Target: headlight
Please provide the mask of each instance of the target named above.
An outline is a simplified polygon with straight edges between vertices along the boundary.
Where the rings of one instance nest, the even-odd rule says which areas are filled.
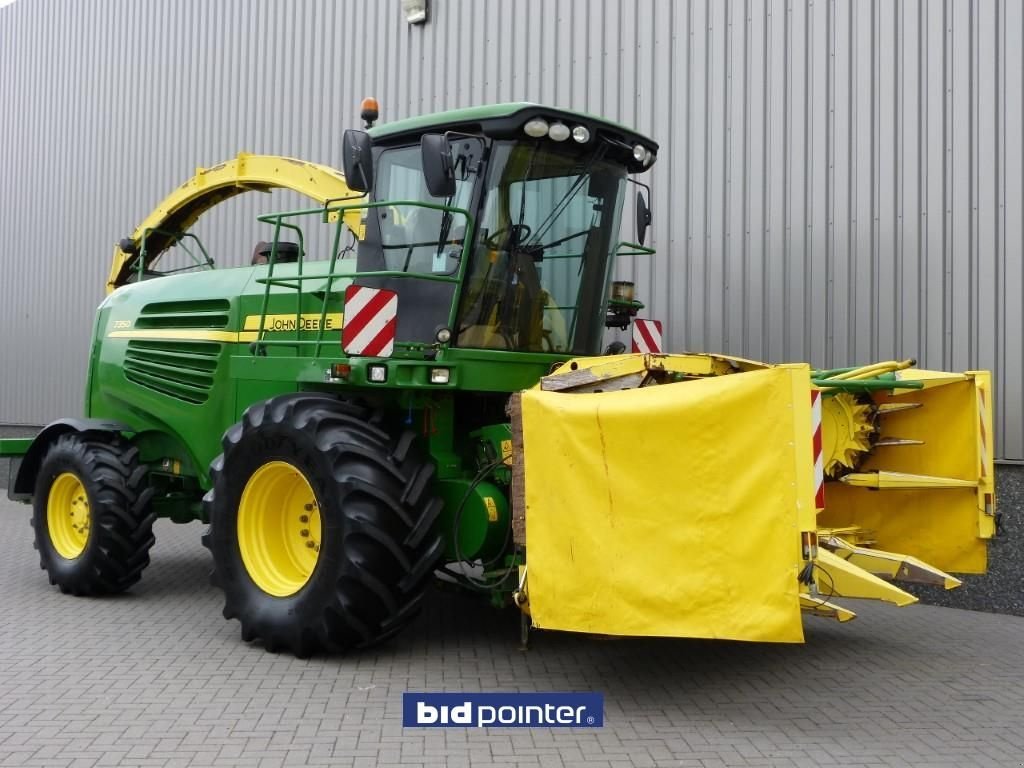
[[[524,127],[524,132],[529,136],[535,138],[540,138],[546,136],[550,130],[547,122],[540,118],[534,118],[527,122]]]
[[[367,367],[368,377],[369,381],[375,383],[384,383],[387,379],[387,369],[386,365],[378,364],[372,364]]]
[[[436,332],[435,338],[438,343],[444,344],[449,342],[451,338],[451,332],[449,328],[445,327],[440,327]]]
[[[445,368],[432,368],[430,371],[430,380],[432,384],[445,384],[449,383],[450,373],[449,369]]]
[[[551,139],[559,142],[564,141],[569,138],[571,131],[564,123],[557,122],[550,125],[549,136]]]
[[[588,142],[590,138],[590,132],[585,126],[579,125],[573,128],[572,133],[572,138],[578,143],[582,144]]]

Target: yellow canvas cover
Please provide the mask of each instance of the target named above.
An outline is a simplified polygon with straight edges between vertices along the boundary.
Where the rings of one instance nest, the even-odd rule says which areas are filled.
[[[617,635],[694,637],[799,643],[803,640],[798,583],[801,568],[800,531],[815,529],[809,371],[806,365],[792,365],[622,391],[581,394],[530,390],[521,395],[528,600],[535,627]]]

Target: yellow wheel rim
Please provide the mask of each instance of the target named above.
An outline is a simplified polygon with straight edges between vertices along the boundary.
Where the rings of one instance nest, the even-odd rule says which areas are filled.
[[[54,548],[60,556],[66,559],[75,559],[83,553],[88,542],[91,523],[89,498],[81,481],[76,475],[70,472],[65,472],[56,477],[50,489],[47,501],[47,523],[49,538]]]
[[[286,461],[272,461],[263,465],[252,474],[243,491],[239,505],[237,521],[237,535],[243,564],[254,583],[266,593],[279,597],[291,596],[300,591],[310,579],[318,561],[321,542],[321,519],[318,504],[313,490],[303,473]]]

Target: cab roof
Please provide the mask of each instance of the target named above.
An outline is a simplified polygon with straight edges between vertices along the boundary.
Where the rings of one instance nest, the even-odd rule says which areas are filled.
[[[571,126],[582,124],[588,128],[593,136],[603,136],[629,146],[641,144],[656,156],[658,143],[626,126],[590,114],[527,102],[511,102],[458,109],[412,117],[378,125],[368,131],[376,145],[393,145],[416,140],[423,134],[438,130],[481,133],[494,138],[522,138],[525,123],[538,116],[550,122],[561,121]]]

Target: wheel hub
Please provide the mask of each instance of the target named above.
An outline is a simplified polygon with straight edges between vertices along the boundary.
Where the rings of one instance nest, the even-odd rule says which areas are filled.
[[[64,472],[56,477],[50,489],[47,504],[47,527],[51,543],[59,555],[66,559],[74,559],[80,556],[85,549],[88,542],[91,523],[90,506],[88,496],[82,483],[74,473]]]
[[[239,505],[237,523],[237,537],[243,563],[252,581],[266,593],[279,597],[288,597],[300,591],[309,580],[318,562],[322,536],[321,518],[315,493],[303,473],[290,463],[283,461],[270,461],[258,468],[250,477],[243,491]]]

